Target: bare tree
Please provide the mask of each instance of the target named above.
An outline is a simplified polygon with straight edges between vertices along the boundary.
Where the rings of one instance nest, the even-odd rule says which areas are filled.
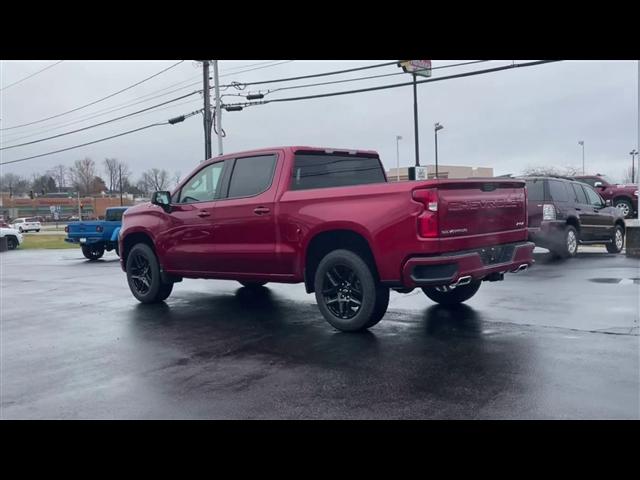
[[[166,170],[154,168],[143,172],[141,180],[144,183],[146,192],[165,190],[169,187],[170,180],[169,174]]]
[[[52,168],[48,173],[54,180],[59,192],[62,188],[66,188],[66,184],[69,172],[67,166],[60,164]]]
[[[21,195],[27,192],[29,185],[29,181],[25,178],[19,175],[11,173],[7,173],[0,176],[0,190],[3,192],[8,192],[13,196],[17,195]]]
[[[114,158],[105,158],[103,162],[104,165],[105,177],[107,181],[108,188],[110,192],[117,189],[119,185],[119,173],[118,171],[120,162]]]
[[[174,185],[172,186],[176,187],[178,186],[181,180],[181,172],[179,171],[175,171],[173,177],[173,181]]]
[[[559,168],[554,166],[529,166],[523,170],[523,175],[528,176],[565,176],[570,177],[581,174],[581,170],[577,168],[571,166],[567,166],[563,168]]]
[[[83,159],[75,161],[73,166],[69,170],[71,179],[75,187],[83,194],[90,193],[94,179],[96,176],[96,166],[94,161],[87,157]]]

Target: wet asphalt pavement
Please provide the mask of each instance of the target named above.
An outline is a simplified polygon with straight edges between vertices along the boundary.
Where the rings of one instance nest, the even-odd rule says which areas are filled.
[[[508,276],[504,282],[484,283],[477,295],[459,308],[449,309],[435,305],[418,290],[406,296],[393,292],[389,310],[382,322],[365,334],[341,334],[326,323],[302,285],[270,285],[254,293],[230,281],[186,280],[176,285],[167,303],[143,307],[131,295],[115,254],[109,252],[100,262],[87,262],[78,250],[39,250],[6,252],[0,255],[1,317],[0,417],[4,419],[148,419],[153,418],[260,419],[529,419],[640,419],[639,261],[593,248],[570,261],[552,261],[547,254],[536,254],[537,264],[528,272]]]

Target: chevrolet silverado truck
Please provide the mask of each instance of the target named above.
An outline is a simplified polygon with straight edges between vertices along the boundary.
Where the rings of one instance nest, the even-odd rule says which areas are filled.
[[[118,236],[121,226],[123,212],[130,207],[113,207],[107,209],[105,213],[105,219],[96,221],[81,221],[69,223],[65,228],[67,235],[66,242],[80,245],[84,256],[90,260],[97,260],[103,256],[105,251],[115,250],[116,255],[119,253],[118,246]]]
[[[593,187],[604,200],[610,200],[613,206],[621,210],[625,218],[633,218],[638,212],[638,184],[617,184],[604,175],[597,174],[595,175],[574,176],[575,180],[585,183]]]
[[[246,289],[258,289],[268,282],[304,283],[307,293],[314,293],[321,313],[332,326],[343,331],[363,331],[379,322],[387,310],[390,288],[405,294],[419,287],[433,301],[450,306],[470,299],[484,282],[503,280],[505,273],[523,271],[532,264],[533,243],[527,242],[527,203],[525,181],[514,179],[445,179],[389,183],[377,152],[303,147],[281,147],[224,155],[201,163],[173,192],[155,191],[150,202],[127,209],[119,236],[120,260],[133,296],[142,303],[160,302],[169,297],[175,283],[187,278],[238,280]]]

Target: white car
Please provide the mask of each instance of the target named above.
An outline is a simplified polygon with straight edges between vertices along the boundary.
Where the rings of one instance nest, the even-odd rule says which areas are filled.
[[[39,232],[41,228],[40,222],[33,218],[17,218],[11,223],[11,227],[17,230],[21,233],[25,232],[34,231]]]
[[[23,243],[23,235],[17,229],[11,228],[0,227],[0,238],[7,237],[7,241],[8,249],[11,250],[16,249],[19,245]]]

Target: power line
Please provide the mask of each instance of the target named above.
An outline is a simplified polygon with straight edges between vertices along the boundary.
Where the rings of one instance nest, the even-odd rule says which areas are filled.
[[[200,113],[202,109],[162,122],[153,123],[139,128],[130,130],[114,135],[89,142],[41,154],[23,158],[0,163],[0,166],[3,165],[20,162],[67,151],[101,142],[129,134],[143,130],[156,126],[179,123],[192,116]]]
[[[0,88],[0,91],[6,90],[6,89],[23,82],[24,81],[37,75],[63,62],[65,60],[60,60],[32,74],[4,87]]]
[[[182,60],[148,77],[125,88],[87,104],[81,106],[58,114],[35,121],[0,129],[1,132],[39,123],[71,113],[103,101],[133,88],[147,81],[160,75],[184,62],[184,60]]]
[[[251,106],[277,102],[283,102],[303,100],[344,95],[396,88],[413,85],[413,82],[403,83],[345,91],[297,97],[282,98],[253,102],[249,102],[223,105],[223,108],[232,107],[247,107]],[[542,61],[538,61],[493,68],[451,75],[443,77],[433,78],[417,81],[418,84],[472,76],[500,71],[510,69],[540,65],[560,61],[558,60],[546,60]]]
[[[347,79],[301,85],[297,85],[285,87],[281,87],[267,91],[264,95],[280,91],[293,89],[306,88],[314,86],[320,86],[343,83],[388,77],[400,75],[406,75],[406,73],[402,71],[392,73],[353,78],[351,79]],[[486,62],[489,60],[476,60],[478,61],[473,61],[434,67],[431,70],[450,68]],[[226,95],[240,96],[244,96],[241,94],[228,94]]]
[[[200,92],[196,91],[161,103],[147,108],[102,122],[78,129],[70,131],[44,138],[23,143],[0,148],[0,151],[6,150],[28,145],[34,144],[68,135],[93,128],[114,122],[126,118],[148,111],[153,109],[191,96]]]
[[[271,83],[277,83],[287,81],[297,80],[309,78],[314,78],[326,76],[335,75],[357,71],[382,67],[397,64],[399,61],[388,62],[379,64],[336,71],[327,72],[316,74],[294,77],[285,78],[281,79],[275,79],[263,81],[256,82],[242,83],[241,85],[247,86]]]
[[[120,110],[164,96],[201,84],[200,80],[159,95],[151,96],[157,93],[162,92],[176,86],[189,82],[195,78],[200,78],[200,75],[197,76],[175,83],[161,89],[153,91],[147,94],[139,96],[125,102],[116,105],[112,107],[108,107],[78,118],[70,122],[65,122],[54,124],[42,130],[37,130],[33,133],[15,138],[9,139],[9,142],[17,141],[44,133],[50,132],[62,127],[75,124]],[[244,69],[250,67],[267,63],[274,63],[272,61],[246,65],[238,68]],[[279,61],[276,64],[263,66],[259,68],[267,68],[284,63]],[[244,71],[241,72],[229,73],[220,76],[226,76],[244,73]],[[150,96],[147,100],[134,101]],[[250,71],[255,70],[252,68],[246,71]]]

